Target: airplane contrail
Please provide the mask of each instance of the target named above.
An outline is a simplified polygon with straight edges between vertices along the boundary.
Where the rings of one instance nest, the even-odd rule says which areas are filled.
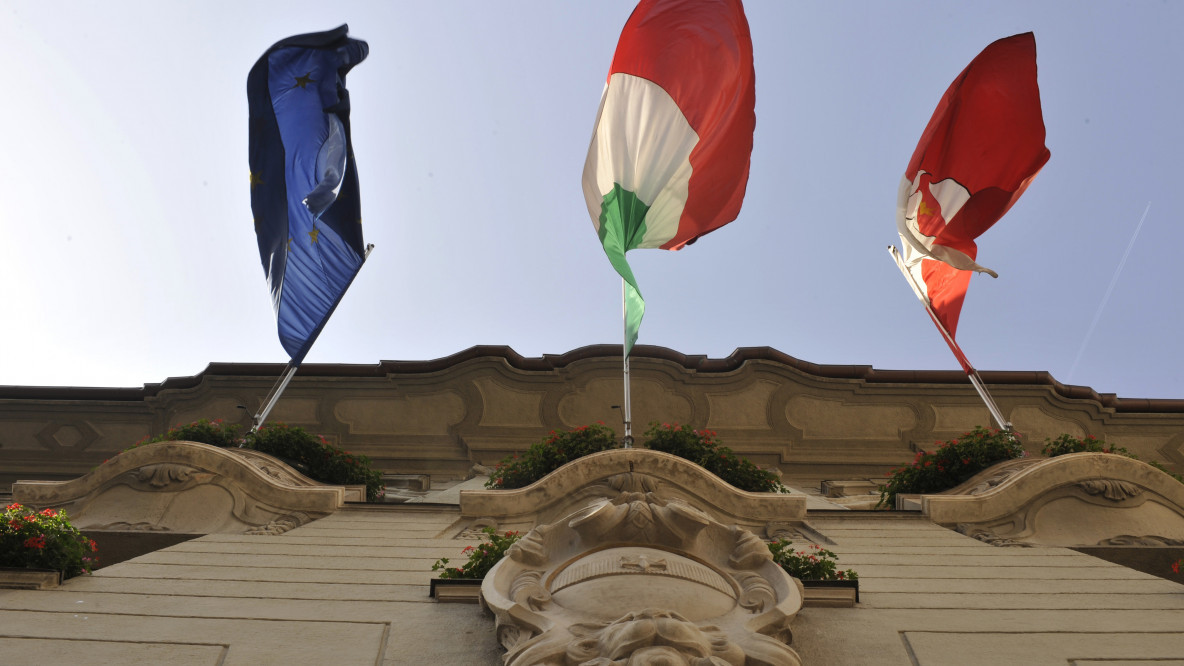
[[[1071,383],[1076,369],[1095,329],[1100,320],[1101,315],[1113,291],[1121,273],[1149,212],[1151,202],[1149,201],[1120,261],[1090,325],[1068,374],[1067,382]]]

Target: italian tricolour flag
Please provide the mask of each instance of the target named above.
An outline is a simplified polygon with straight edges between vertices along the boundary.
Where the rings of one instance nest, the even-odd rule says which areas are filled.
[[[755,92],[751,37],[740,0],[642,0],[625,25],[609,71],[583,173],[582,184],[590,215],[609,261],[626,282],[626,356],[633,347],[644,311],[644,301],[624,253],[637,247],[677,250],[737,218],[747,183],[755,122]]]

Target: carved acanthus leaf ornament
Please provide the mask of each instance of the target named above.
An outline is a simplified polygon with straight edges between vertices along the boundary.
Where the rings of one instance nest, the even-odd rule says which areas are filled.
[[[497,619],[497,636],[507,651],[504,662],[508,666],[620,666],[650,664],[706,666],[800,664],[797,654],[787,644],[792,638],[789,626],[802,601],[799,585],[773,562],[766,542],[745,529],[722,524],[686,500],[664,495],[661,480],[630,472],[596,481],[607,495],[551,523],[538,525],[512,546],[485,578],[481,594]]]

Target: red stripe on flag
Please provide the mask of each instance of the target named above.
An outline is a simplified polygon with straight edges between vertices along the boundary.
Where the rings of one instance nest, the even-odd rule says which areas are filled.
[[[972,272],[956,269],[940,261],[924,259],[921,265],[921,271],[931,307],[952,338],[955,336],[962,307]]]
[[[959,75],[944,94],[922,136],[906,170],[906,177],[912,182],[920,170],[929,173],[932,183],[952,178],[968,190],[972,196],[937,235],[933,243],[957,249],[974,259],[976,251],[974,240],[1004,215],[1022,194],[1051,155],[1044,143],[1046,134],[1042,114],[1037,78],[1036,47],[1034,35],[1029,32],[996,41],[983,50]]]
[[[944,328],[948,335],[943,337],[966,373],[975,371],[955,340],[960,313],[973,272],[956,269],[943,262],[924,258],[921,264],[921,271],[930,304],[930,315],[940,330]]]
[[[609,73],[624,73],[644,78],[658,85],[671,96],[700,140],[689,156],[693,168],[687,201],[676,235],[661,247],[674,250],[734,220],[740,210],[747,184],[755,123],[755,79],[750,32],[740,0],[641,0],[624,27]]]

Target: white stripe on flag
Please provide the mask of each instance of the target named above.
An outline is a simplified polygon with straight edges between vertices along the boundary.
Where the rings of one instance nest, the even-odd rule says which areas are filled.
[[[583,185],[591,216],[599,231],[600,206],[604,196],[613,190],[614,183],[633,193],[650,208],[646,218],[646,232],[639,248],[657,248],[675,236],[687,200],[692,167],[688,158],[699,139],[674,101],[663,89],[651,81],[627,74],[617,73],[612,75],[603,96],[583,176]]]

